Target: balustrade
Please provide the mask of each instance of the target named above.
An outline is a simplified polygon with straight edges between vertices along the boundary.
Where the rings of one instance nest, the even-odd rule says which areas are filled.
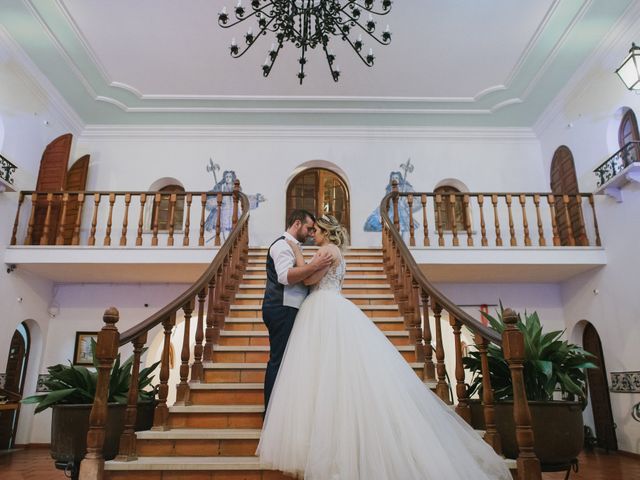
[[[593,171],[597,179],[597,186],[600,187],[607,183],[633,164],[640,162],[640,141],[631,141],[626,144],[619,150],[606,160]]]

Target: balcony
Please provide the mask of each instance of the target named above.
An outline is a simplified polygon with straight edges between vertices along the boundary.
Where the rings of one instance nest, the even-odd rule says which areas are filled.
[[[597,178],[597,184],[598,188],[595,193],[604,193],[614,198],[618,202],[623,202],[622,187],[630,182],[635,182],[640,183],[640,142],[633,141],[628,143],[599,166],[593,171]]]
[[[4,156],[0,155],[0,192],[7,191],[11,192],[15,191],[14,180],[13,176],[18,168],[7,159]]]

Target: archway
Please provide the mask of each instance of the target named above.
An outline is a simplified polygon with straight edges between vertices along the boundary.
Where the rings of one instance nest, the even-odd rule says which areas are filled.
[[[292,179],[288,185],[286,193],[286,218],[294,209],[305,209],[320,217],[325,214],[332,215],[350,232],[350,195],[346,181],[334,171],[320,167],[303,169]]]
[[[583,348],[594,356],[593,363],[599,368],[586,370],[588,383],[590,401],[592,407],[598,447],[608,450],[617,450],[618,448],[614,422],[608,388],[607,375],[601,341],[596,329],[591,323],[586,323],[582,336]]]

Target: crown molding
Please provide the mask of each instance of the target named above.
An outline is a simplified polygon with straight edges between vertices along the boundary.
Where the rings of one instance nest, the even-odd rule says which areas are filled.
[[[45,104],[51,104],[55,113],[65,128],[76,136],[80,135],[85,128],[85,123],[77,113],[67,102],[55,87],[11,36],[4,26],[0,25],[0,46],[5,48],[8,53],[18,64],[22,68],[16,69],[16,72],[26,80],[25,84],[30,87],[33,93]]]

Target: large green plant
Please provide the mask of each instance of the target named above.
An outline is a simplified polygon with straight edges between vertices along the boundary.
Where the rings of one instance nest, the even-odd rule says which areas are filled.
[[[584,370],[590,368],[597,368],[589,359],[594,356],[583,349],[560,338],[565,331],[554,331],[544,334],[537,312],[528,315],[525,311],[524,322],[519,313],[516,326],[523,333],[525,346],[524,381],[528,400],[549,401],[553,399],[553,394],[558,384],[563,393],[584,403],[586,394],[586,376]],[[492,344],[488,348],[489,372],[495,400],[506,400],[514,398],[510,371],[501,348]],[[464,366],[474,374],[469,389],[469,396],[482,389],[482,378],[480,354],[476,350],[463,359]],[[482,314],[497,333],[502,334],[506,327],[503,318],[504,311],[501,304],[499,313],[494,317],[484,312]]]
[[[57,404],[91,404],[94,400],[98,377],[97,372],[82,366],[66,365],[58,364],[48,367],[49,376],[44,384],[50,391],[45,393],[28,397],[22,400],[22,403],[37,404],[35,414]],[[127,403],[129,386],[131,382],[131,373],[133,362],[133,356],[129,357],[124,363],[120,364],[120,354],[118,354],[111,369],[108,402],[123,404]],[[140,370],[138,385],[138,402],[151,402],[155,397],[156,389],[147,390],[153,379],[152,373],[161,362],[157,362],[146,368]],[[95,356],[95,341],[92,340],[93,367],[97,367],[97,362]]]

